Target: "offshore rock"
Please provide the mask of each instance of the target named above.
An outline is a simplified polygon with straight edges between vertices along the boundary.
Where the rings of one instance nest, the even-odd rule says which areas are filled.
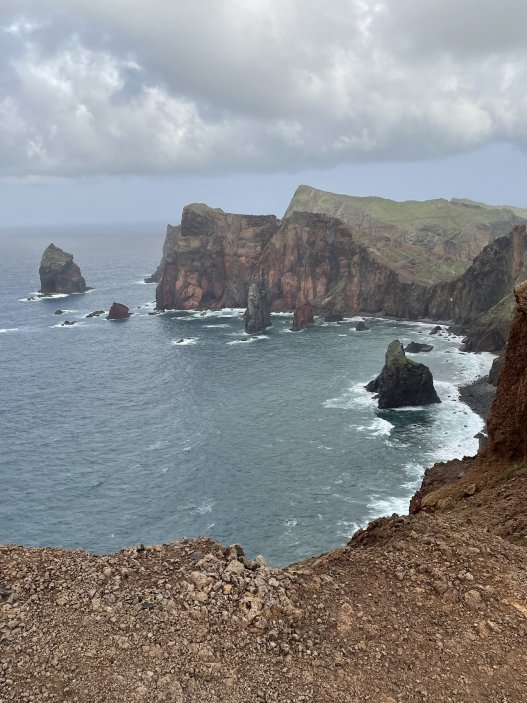
[[[415,362],[406,358],[404,350],[399,340],[394,340],[389,344],[385,358],[385,364],[379,376],[366,385],[366,390],[378,393],[378,407],[382,409],[409,406],[421,406],[441,402],[434,388],[432,374],[427,366]]]
[[[259,281],[255,281],[250,284],[248,294],[247,308],[244,314],[245,322],[245,332],[251,334],[259,334],[265,331],[265,329],[271,325],[270,307],[267,298],[264,280],[260,279]]]
[[[68,294],[85,292],[88,289],[79,267],[73,261],[73,255],[62,250],[51,243],[44,252],[41,261],[39,269],[39,273],[41,285],[41,293],[45,295],[60,293],[64,293]]]
[[[326,314],[324,318],[324,322],[332,323],[335,322],[340,322],[344,320],[344,316],[339,313],[333,311],[326,313]]]
[[[433,350],[433,346],[428,344],[414,342],[410,342],[405,348],[404,351],[410,353],[414,353],[429,352]]]
[[[298,305],[295,309],[292,328],[291,327],[291,331],[299,331],[303,329],[307,326],[314,324],[313,310],[310,302],[305,302],[304,304]]]
[[[111,307],[109,311],[108,315],[106,319],[111,320],[120,320],[129,318],[130,314],[129,308],[125,305],[120,303],[114,302]]]
[[[359,321],[356,326],[356,331],[365,331],[369,330],[369,328],[365,323],[364,321]]]

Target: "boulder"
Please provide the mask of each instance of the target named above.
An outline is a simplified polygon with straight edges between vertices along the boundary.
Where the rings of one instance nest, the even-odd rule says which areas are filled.
[[[305,327],[314,324],[314,319],[313,310],[310,302],[306,302],[303,304],[296,306],[294,314],[293,323],[291,331],[300,331]]]
[[[434,388],[432,374],[427,366],[407,359],[400,341],[396,339],[389,344],[385,358],[385,364],[379,376],[366,385],[366,390],[378,393],[378,407],[382,409],[406,406],[421,406],[441,402]]]
[[[414,342],[410,342],[405,348],[404,351],[408,353],[414,353],[429,352],[433,350],[433,346],[426,344]]]
[[[128,307],[123,304],[114,302],[111,307],[108,315],[106,319],[113,320],[118,320],[127,319],[131,314]]]
[[[41,294],[48,295],[58,293],[64,293],[68,294],[85,292],[88,289],[79,267],[73,261],[73,255],[62,250],[51,243],[45,250],[40,263],[39,272],[41,284]]]
[[[434,326],[430,332],[430,335],[434,335],[441,331],[442,330],[441,326],[437,325],[438,326]]]
[[[65,320],[62,324],[61,322],[61,326],[72,326],[76,324],[76,322],[74,321]]]
[[[61,309],[57,309],[54,313],[54,315],[61,315],[65,313],[65,311]]]
[[[103,310],[96,310],[86,315],[86,318],[91,318],[98,317],[104,314],[105,311]]]
[[[270,307],[267,298],[265,284],[262,278],[258,281],[253,281],[249,286],[247,308],[244,314],[245,322],[245,332],[251,334],[261,334],[267,327],[271,326]]]
[[[365,323],[364,321],[359,321],[356,326],[356,331],[365,331],[369,330],[369,328]]]

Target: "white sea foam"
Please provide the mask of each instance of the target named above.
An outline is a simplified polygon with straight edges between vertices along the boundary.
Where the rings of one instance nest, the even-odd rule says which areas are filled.
[[[219,323],[217,324],[207,324],[203,326],[206,328],[230,328],[230,324],[226,323]]]
[[[246,339],[236,340],[230,341],[225,344],[229,345],[248,344],[257,341],[261,340],[268,339],[268,335],[254,335],[256,336],[251,336]]]
[[[0,328],[0,333],[11,333],[20,331],[19,328]]]
[[[375,408],[375,401],[372,393],[365,390],[364,383],[356,383],[347,389],[340,395],[335,398],[329,399],[322,403],[323,407],[327,408],[348,409],[355,407],[371,408]]]
[[[181,340],[174,340],[170,343],[173,345],[179,346],[183,346],[194,345],[198,343],[198,338],[184,338]]]
[[[350,539],[353,535],[361,526],[357,522],[353,521],[349,521],[342,519],[337,521],[337,534],[341,537],[348,539]]]
[[[204,514],[209,513],[213,510],[212,509],[216,502],[213,498],[210,498],[206,499],[200,504],[196,507],[196,509],[199,514]]]
[[[136,281],[137,284],[144,285],[157,285],[156,282],[152,281],[146,281],[143,279],[144,280],[140,280]]]
[[[40,294],[42,293],[35,292],[30,294],[27,297],[18,299],[21,302],[36,302],[44,300],[48,300],[59,299],[68,297],[74,294],[59,293],[47,295]]]
[[[65,325],[61,322],[54,325],[51,325],[50,328],[71,329],[75,329],[83,327],[87,326],[83,323],[79,322],[75,322],[75,324],[71,325]]]
[[[368,502],[367,506],[370,511],[368,515],[369,519],[374,519],[381,516],[390,515],[394,513],[405,514],[408,512],[408,497],[385,496],[373,495]]]
[[[356,430],[365,432],[373,436],[389,436],[391,432],[394,427],[394,425],[388,421],[380,417],[376,417],[370,425],[364,426],[356,426],[355,428]]]
[[[270,317],[285,318],[291,318],[295,315],[294,314],[293,312],[272,312]]]

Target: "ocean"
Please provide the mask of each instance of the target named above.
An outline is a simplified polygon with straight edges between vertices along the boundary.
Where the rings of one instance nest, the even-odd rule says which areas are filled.
[[[299,333],[289,332],[293,315],[273,314],[273,327],[264,335],[249,338],[243,331],[242,310],[153,314],[155,286],[141,281],[158,266],[165,227],[153,225],[2,230],[0,234],[0,482],[0,543],[82,548],[104,554],[134,544],[167,542],[186,536],[209,535],[226,544],[240,541],[250,556],[261,554],[273,565],[284,565],[344,544],[358,527],[383,514],[404,513],[426,467],[438,461],[476,453],[478,442],[474,437],[484,422],[459,400],[458,388],[489,371],[492,355],[460,353],[459,338],[428,335],[432,324],[357,317],[336,325],[321,323]],[[411,356],[431,367],[441,404],[423,408],[380,411],[363,386],[380,372],[387,344],[394,339],[433,343],[433,352]],[[92,292],[59,298],[26,300],[39,289],[38,267],[43,250],[51,242],[73,254]],[[98,308],[108,310],[114,300],[128,305],[134,314],[124,323],[84,317]],[[365,319],[370,329],[364,333],[354,330],[358,319]],[[77,322],[73,327],[60,327],[65,318]]]

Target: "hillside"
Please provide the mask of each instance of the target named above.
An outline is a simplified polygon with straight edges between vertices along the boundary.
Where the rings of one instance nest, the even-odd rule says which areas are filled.
[[[325,214],[339,219],[352,227],[355,240],[366,246],[379,262],[395,270],[402,281],[409,281],[428,285],[449,279],[463,273],[483,247],[496,238],[508,233],[514,225],[527,222],[527,209],[502,206],[492,206],[464,199],[415,201],[398,202],[378,197],[357,197],[349,195],[340,195],[319,190],[307,185],[301,185],[297,189],[285,214],[285,220],[298,212],[308,212]]]

